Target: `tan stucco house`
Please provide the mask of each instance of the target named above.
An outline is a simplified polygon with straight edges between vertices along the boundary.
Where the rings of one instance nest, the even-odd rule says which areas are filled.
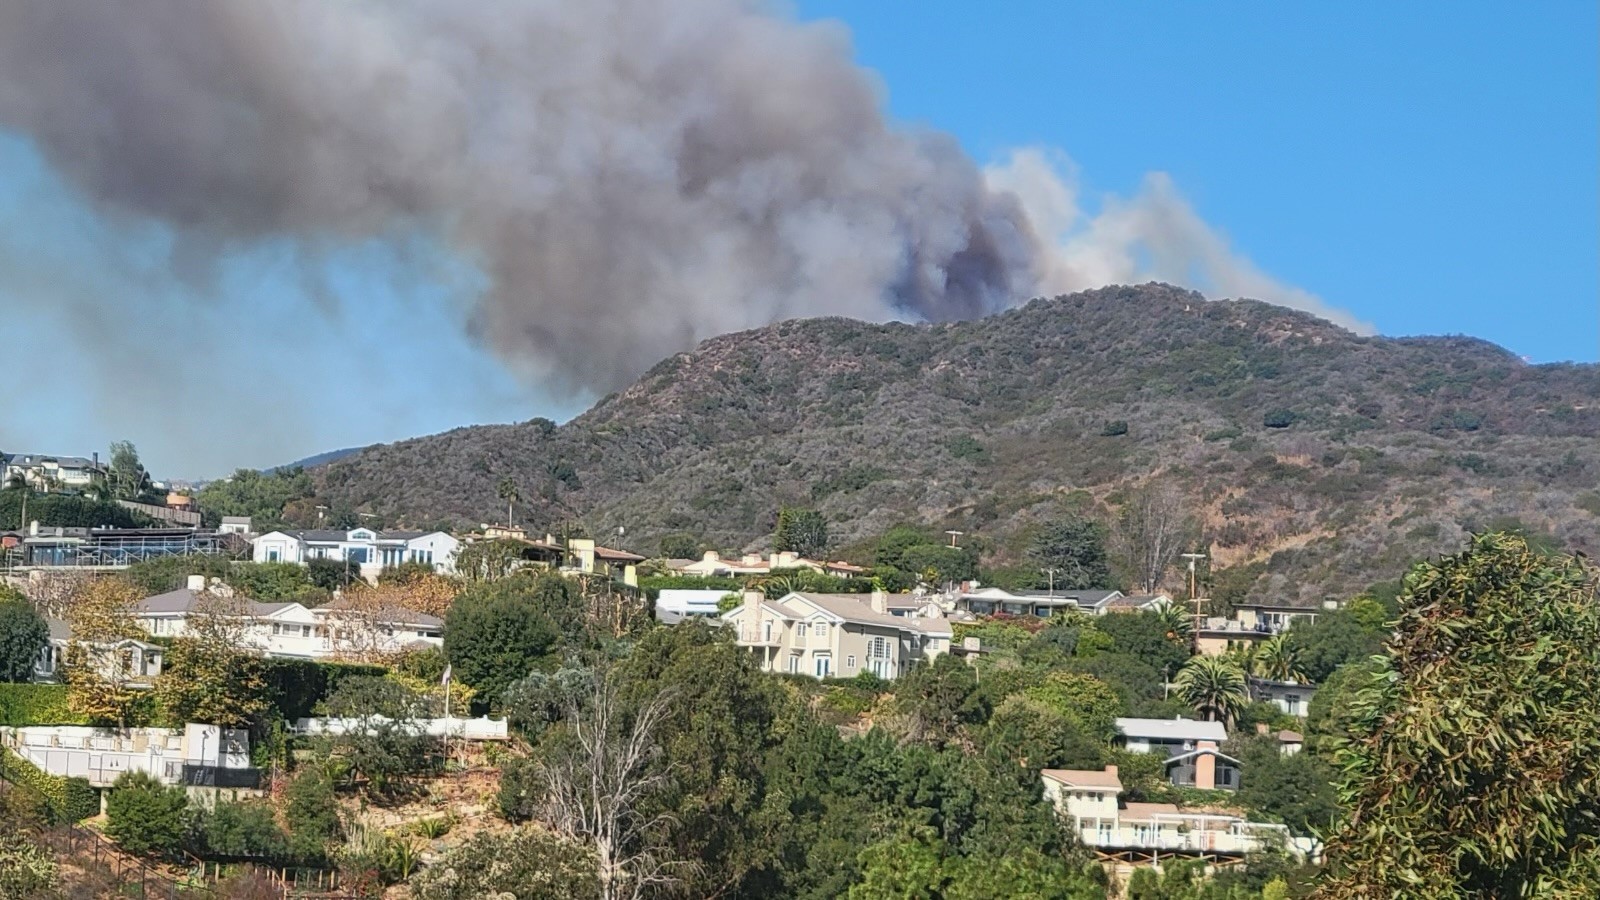
[[[852,594],[790,593],[776,600],[768,600],[758,591],[745,592],[743,603],[720,616],[734,630],[737,643],[755,655],[762,670],[823,677],[852,677],[865,671],[892,680],[917,663],[930,661],[949,651],[953,632],[948,619],[931,613],[937,607],[911,603],[905,596],[893,601],[888,593]],[[891,604],[899,611],[914,607],[917,614],[893,614]]]

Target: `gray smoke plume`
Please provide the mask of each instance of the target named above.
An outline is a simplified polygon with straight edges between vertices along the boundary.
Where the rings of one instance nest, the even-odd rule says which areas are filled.
[[[1274,300],[1271,279],[1228,280],[1233,255],[1175,195],[1112,209],[1115,220],[1035,225],[1054,178],[1034,158],[985,174],[945,135],[900,130],[886,120],[874,78],[851,61],[848,35],[839,25],[798,23],[763,3],[734,0],[343,0],[65,0],[0,4],[0,124],[31,136],[51,163],[105,215],[164,223],[175,232],[172,268],[200,279],[224,254],[268,240],[293,242],[314,260],[317,248],[373,239],[436,240],[482,271],[487,285],[472,304],[472,332],[512,367],[553,387],[593,392],[617,388],[664,355],[711,335],[805,314],[943,320],[981,315],[1049,290],[1136,279],[1146,256],[1182,274],[1201,266],[1217,284],[1247,283],[1260,298]],[[1290,304],[1316,306],[1315,297],[1290,295]]]

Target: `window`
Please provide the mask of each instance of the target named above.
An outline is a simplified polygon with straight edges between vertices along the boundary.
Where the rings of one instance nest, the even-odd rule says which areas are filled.
[[[826,640],[828,636],[828,625],[825,623],[819,623],[815,625],[815,635],[820,640]]]
[[[772,621],[763,622],[764,626],[764,640],[769,643],[772,639]]]
[[[280,551],[276,548],[269,548],[267,551],[267,561],[276,562],[280,560]]]
[[[831,662],[829,657],[825,656],[818,656],[815,661],[815,673],[818,678],[823,678],[829,676]]]
[[[788,660],[788,672],[792,674],[797,673],[798,669],[798,657],[791,655]]]
[[[852,670],[856,668],[856,659],[854,655],[848,655],[846,658],[846,670]]]
[[[808,632],[808,626],[804,623],[799,623],[796,628],[797,637],[801,639],[806,639]]]
[[[414,549],[410,551],[411,555],[411,561],[420,563],[433,564],[433,551],[430,549]]]

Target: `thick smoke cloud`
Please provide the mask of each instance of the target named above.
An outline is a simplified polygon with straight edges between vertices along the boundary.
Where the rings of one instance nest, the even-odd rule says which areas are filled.
[[[597,393],[625,383],[662,356],[711,335],[796,316],[838,314],[870,319],[973,317],[1049,291],[1156,276],[1328,312],[1311,296],[1284,288],[1240,259],[1158,178],[1137,198],[1086,217],[1071,185],[1041,154],[1021,154],[1001,168],[983,172],[945,135],[904,130],[887,121],[873,77],[851,61],[848,35],[837,25],[798,23],[760,3],[731,0],[478,0],[450,4],[419,0],[75,0],[0,5],[0,125],[31,136],[48,160],[106,216],[172,228],[171,268],[202,284],[226,256],[269,242],[292,242],[300,260],[316,260],[320,249],[376,239],[436,241],[482,271],[484,285],[471,304],[470,331],[519,374],[556,390]]]

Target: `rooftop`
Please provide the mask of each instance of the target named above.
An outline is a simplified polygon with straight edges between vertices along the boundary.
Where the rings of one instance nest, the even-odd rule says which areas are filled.
[[[1100,770],[1046,769],[1041,772],[1042,776],[1069,787],[1108,790],[1120,792],[1123,788],[1118,775],[1115,771]]]
[[[1221,722],[1203,721],[1182,718],[1158,719],[1119,717],[1114,721],[1118,729],[1124,736],[1168,741],[1192,741],[1207,740],[1221,743],[1227,739],[1226,729]]]

